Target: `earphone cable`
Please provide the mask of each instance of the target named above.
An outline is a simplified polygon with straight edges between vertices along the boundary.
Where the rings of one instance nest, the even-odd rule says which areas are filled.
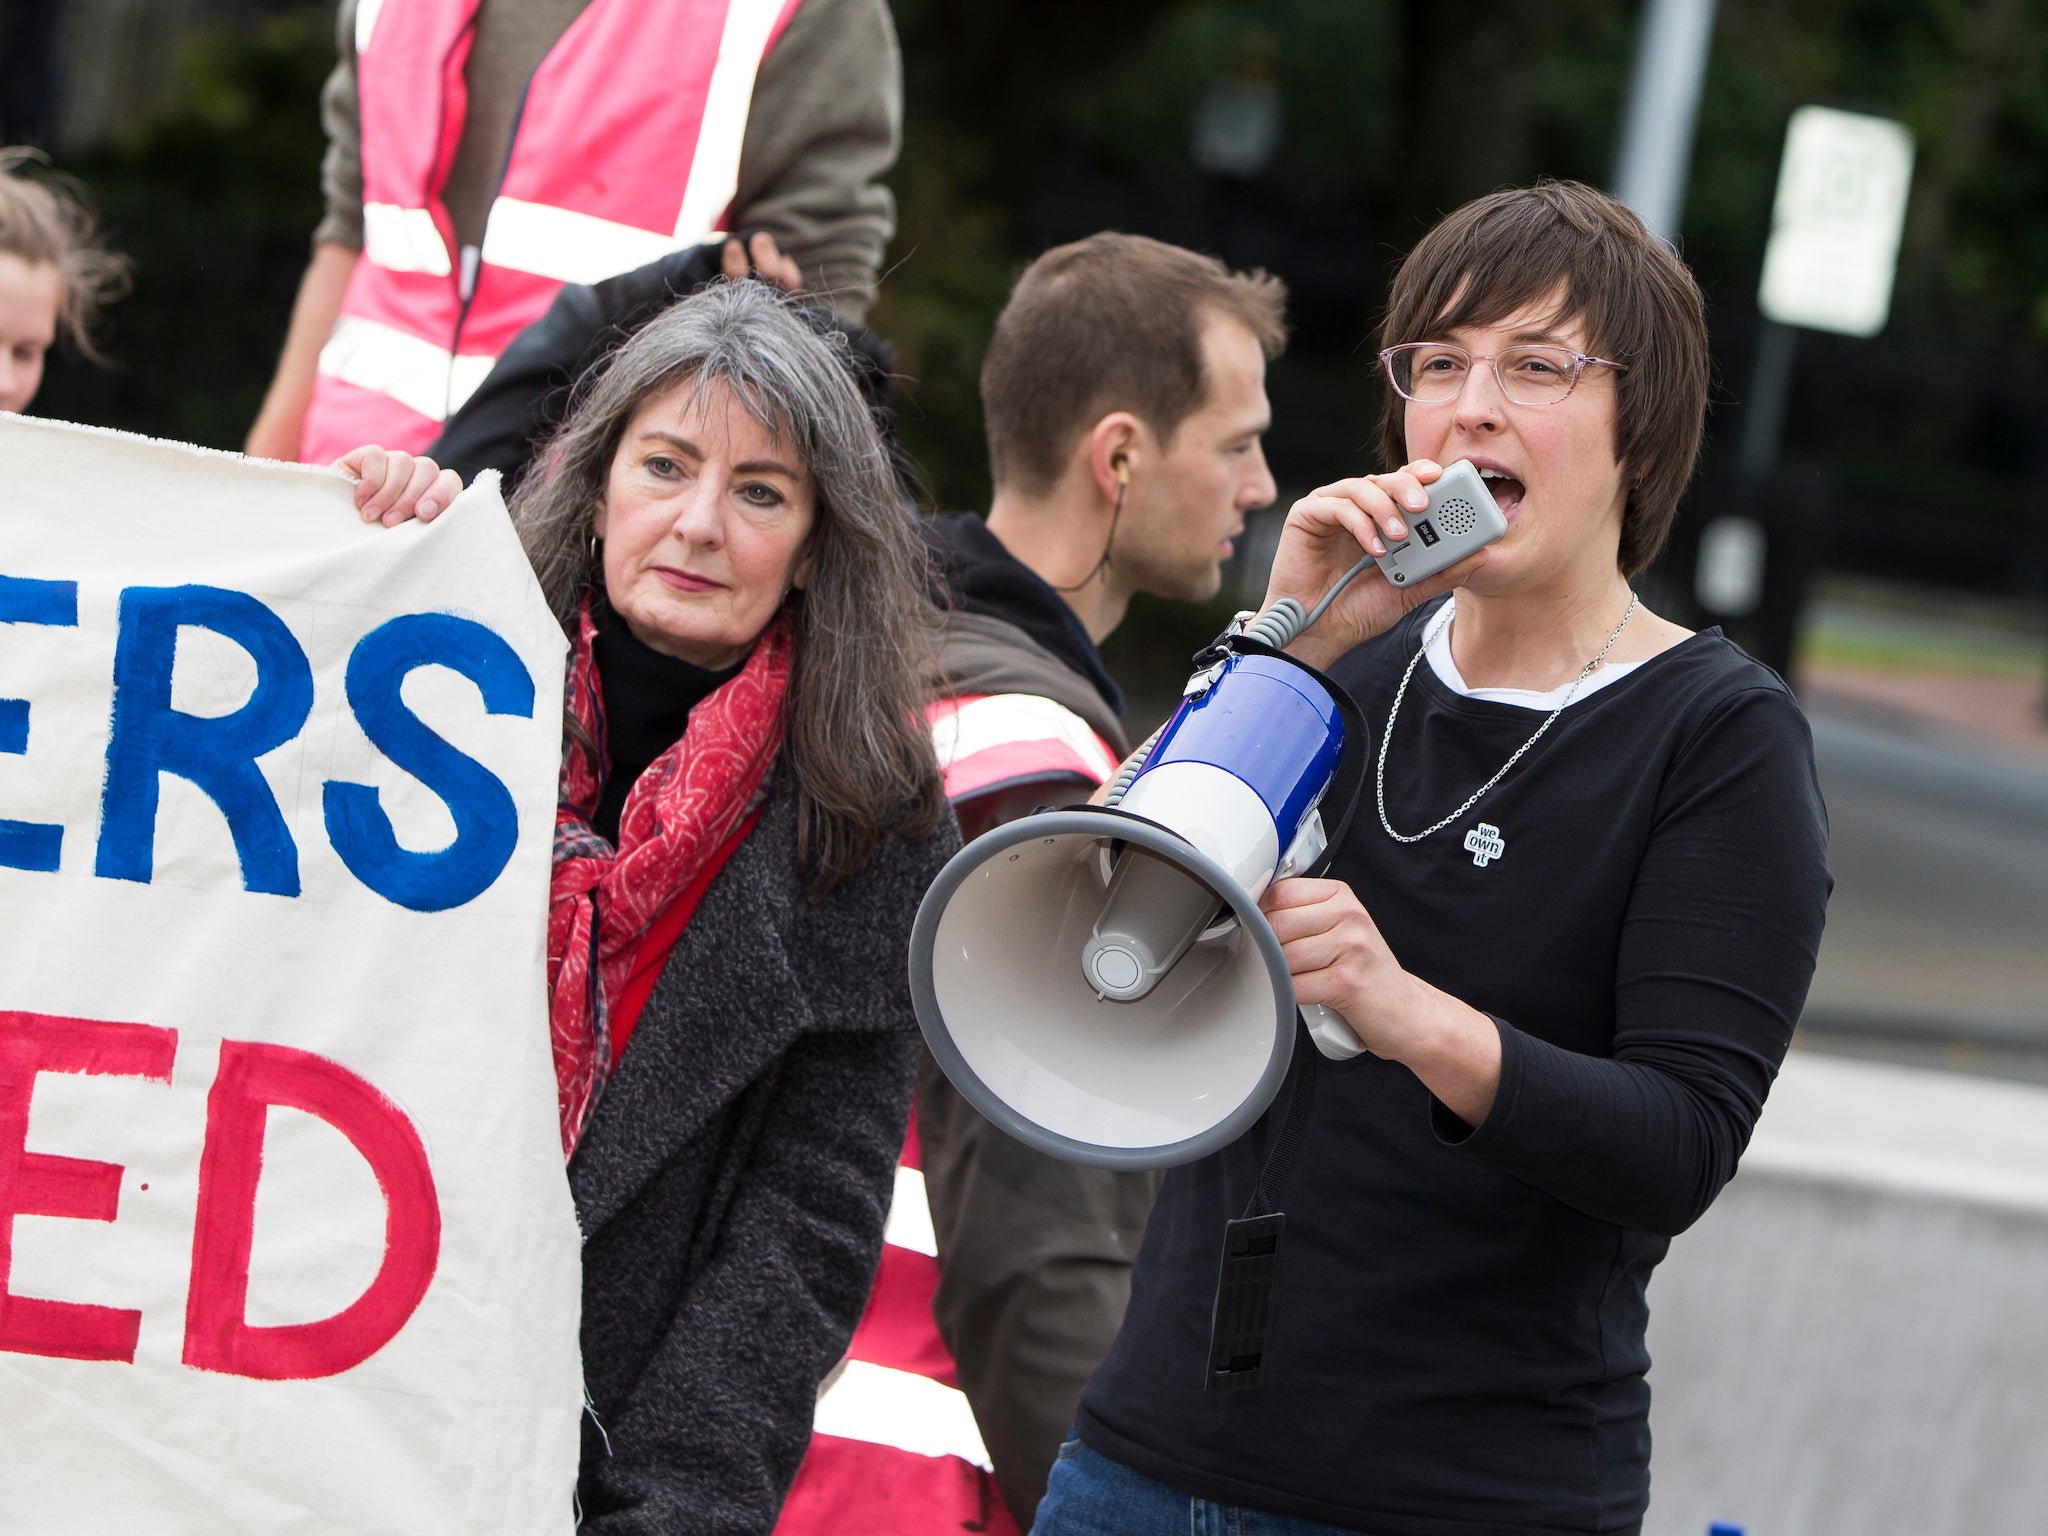
[[[1065,594],[1078,591],[1092,582],[1104,571],[1111,567],[1111,551],[1128,486],[1128,476],[1124,474],[1119,476],[1119,485],[1111,521],[1100,558],[1083,578],[1071,585],[1050,584],[1054,591]]]

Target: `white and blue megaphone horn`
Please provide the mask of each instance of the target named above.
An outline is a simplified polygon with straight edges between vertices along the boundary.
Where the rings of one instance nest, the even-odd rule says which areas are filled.
[[[1364,778],[1366,731],[1356,708],[1327,678],[1278,651],[1307,618],[1291,600],[1205,653],[1177,711],[1122,772],[1107,804],[1042,811],[985,833],[947,864],[925,897],[912,932],[911,987],[922,1030],[938,1064],[962,1095],[1011,1136],[1062,1159],[1112,1168],[1156,1168],[1193,1160],[1236,1139],[1258,1119],[1281,1087],[1295,1046],[1297,1005],[1283,950],[1256,903],[1274,878],[1313,872],[1325,850],[1324,814],[1339,838]],[[1337,1013],[1301,1009],[1309,1034],[1326,1056],[1350,1057],[1363,1048]]]

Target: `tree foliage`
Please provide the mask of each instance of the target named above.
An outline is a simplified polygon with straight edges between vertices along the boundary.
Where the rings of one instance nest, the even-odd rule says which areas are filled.
[[[1270,380],[1277,420],[1270,446],[1284,490],[1369,464],[1379,395],[1368,344],[1392,265],[1430,219],[1474,193],[1541,175],[1609,179],[1645,0],[1120,0],[895,0],[908,89],[904,155],[893,177],[901,228],[874,323],[897,345],[907,434],[939,503],[976,507],[987,495],[976,374],[988,331],[1016,270],[1046,245],[1107,226],[1153,233],[1280,273],[1292,289],[1295,341]],[[1832,469],[1849,506],[1835,557],[1877,568],[1914,542],[1904,531],[1930,514],[2010,527],[2030,501],[2048,407],[2048,3],[2038,0],[1721,0],[1683,224],[1683,248],[1708,292],[1721,380],[1713,426],[1718,444],[1739,432],[1756,320],[1754,300],[1785,121],[1810,100],[1902,118],[1919,141],[1915,191],[1891,326],[1875,342],[1803,337],[1786,452]],[[225,446],[238,442],[269,374],[318,206],[318,85],[331,61],[330,5],[311,0],[253,25],[198,34],[185,50],[178,99],[140,131],[66,167],[96,185],[115,241],[137,259],[137,293],[114,314],[115,374],[58,363],[40,409]],[[1201,171],[1190,149],[1194,121],[1218,83],[1250,70],[1270,73],[1282,104],[1279,151],[1263,174],[1235,179]],[[1992,584],[2028,570],[2024,558],[1953,576]]]
[[[59,354],[35,406],[39,413],[222,447],[239,447],[263,394],[321,209],[317,172],[323,143],[316,110],[319,87],[332,62],[331,8],[311,3],[242,27],[205,29],[189,35],[180,53],[180,91],[166,111],[65,167],[93,187],[111,244],[134,259],[135,291],[110,316],[111,372]]]

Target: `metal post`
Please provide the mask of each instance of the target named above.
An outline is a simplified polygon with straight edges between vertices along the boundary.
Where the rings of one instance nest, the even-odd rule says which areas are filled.
[[[1761,325],[1749,396],[1743,407],[1739,462],[1741,478],[1754,485],[1769,479],[1777,466],[1796,355],[1797,329],[1765,319]]]
[[[1742,618],[1785,601],[1799,602],[1804,580],[1796,571],[1779,570],[1776,580],[1767,580],[1767,563],[1781,566],[1790,550],[1803,547],[1801,532],[1791,526],[1791,520],[1813,514],[1820,497],[1786,497],[1774,483],[1797,351],[1797,328],[1762,320],[1750,387],[1742,405],[1737,484],[1741,488],[1733,506],[1713,517],[1702,530],[1695,570],[1695,600],[1703,610],[1729,618]],[[1767,611],[1763,617],[1767,633],[1785,628]]]
[[[2038,704],[2038,714],[2043,724],[2048,726],[2048,685],[2044,685]]]
[[[1639,214],[1651,231],[1672,244],[1678,235],[1695,134],[1697,113],[1716,11],[1716,0],[1646,0],[1615,178],[1615,195]]]

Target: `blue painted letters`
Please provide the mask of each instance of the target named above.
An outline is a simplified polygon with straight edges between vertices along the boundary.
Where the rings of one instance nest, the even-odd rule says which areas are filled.
[[[417,719],[400,698],[403,680],[416,667],[446,666],[477,684],[488,713],[531,718],[536,698],[532,679],[512,648],[494,632],[472,621],[441,614],[413,614],[390,620],[359,641],[345,673],[348,702],[365,734],[392,762],[421,781],[447,804],[457,827],[455,839],[444,849],[421,853],[401,848],[373,787],[333,780],[324,785],[324,812],[330,842],[351,871],[372,889],[397,904],[419,911],[440,911],[466,903],[490,887],[513,854],[518,834],[516,805],[501,781]]]
[[[228,819],[246,890],[289,896],[300,893],[297,847],[256,760],[296,736],[312,710],[313,682],[306,655],[283,622],[256,598],[226,589],[192,585],[162,588],[132,587],[122,592],[114,674],[114,705],[95,871],[99,876],[146,882],[151,879],[160,774],[184,776],[212,799]],[[172,674],[179,628],[206,628],[244,648],[256,664],[257,681],[249,699],[232,714],[212,718],[181,714],[171,706]]]
[[[0,623],[24,623],[71,628],[77,621],[77,583],[0,576]],[[59,867],[63,829],[59,825],[0,819],[0,865],[37,872],[55,872]],[[0,699],[0,753],[25,754],[29,731],[29,706],[26,700]]]
[[[121,593],[113,675],[113,707],[94,871],[100,877],[147,883],[152,880],[162,774],[182,776],[212,800],[226,818],[246,891],[291,897],[301,894],[298,846],[258,761],[301,734],[316,702],[313,674],[305,651],[281,619],[253,595],[204,585],[127,588]],[[532,677],[508,642],[478,622],[445,614],[417,613],[390,619],[355,645],[343,678],[347,703],[371,744],[445,803],[457,830],[446,848],[417,852],[401,846],[375,787],[337,779],[323,785],[324,828],[341,861],[366,887],[395,904],[426,913],[459,907],[490,889],[511,859],[519,837],[517,806],[502,780],[446,741],[407,707],[401,693],[406,678],[419,667],[444,666],[475,684],[488,714],[532,719],[536,695]],[[256,681],[248,699],[229,714],[213,717],[184,713],[171,704],[179,634],[202,629],[241,648],[255,665]],[[78,584],[0,575],[0,624],[78,625]],[[47,874],[59,871],[64,827],[0,818],[0,866]],[[26,700],[0,698],[0,755],[25,753],[31,712]]]

